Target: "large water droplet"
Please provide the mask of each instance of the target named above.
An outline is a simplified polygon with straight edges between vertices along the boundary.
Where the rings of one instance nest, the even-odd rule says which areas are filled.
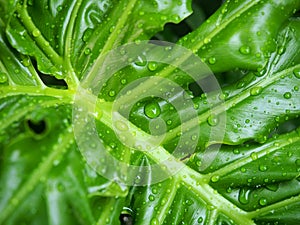
[[[242,188],[241,190],[240,188],[238,199],[241,204],[248,204],[249,202],[249,198],[250,190],[249,190]]]
[[[150,103],[145,105],[144,110],[145,115],[149,118],[154,119],[152,118],[157,118],[160,114],[161,113],[161,109],[158,103],[154,102],[155,103]]]

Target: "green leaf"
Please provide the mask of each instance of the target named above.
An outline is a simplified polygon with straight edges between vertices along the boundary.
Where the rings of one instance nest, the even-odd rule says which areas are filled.
[[[194,14],[178,26],[174,25],[177,33],[168,32],[170,40],[177,40],[181,27],[187,24],[192,31],[178,42],[192,51],[210,66],[215,73],[223,93],[218,92],[218,86],[199,88],[191,78],[183,71],[162,63],[146,61],[133,62],[112,76],[95,99],[80,99],[85,108],[82,120],[76,119],[77,101],[78,93],[85,94],[91,90],[83,90],[79,81],[83,77],[97,74],[105,65],[101,65],[104,55],[116,47],[134,41],[137,47],[142,40],[149,40],[161,30],[167,31],[166,23],[179,23],[192,13],[190,0],[144,1],[135,0],[71,1],[0,0],[0,78],[0,224],[12,225],[19,224],[74,224],[79,225],[102,224],[238,224],[252,225],[281,224],[297,224],[299,220],[300,178],[300,153],[299,106],[300,66],[299,47],[300,27],[299,14],[300,2],[295,0],[243,1],[225,1],[213,15],[202,24],[206,8],[195,7]],[[157,77],[170,80],[182,88],[169,99],[164,99],[150,95],[135,104],[132,108],[128,117],[121,111],[119,117],[129,124],[115,124],[113,116],[115,99],[127,85],[146,77]],[[161,92],[168,92],[168,84],[143,82],[131,87],[132,96],[143,96],[140,91],[161,88]],[[128,179],[136,181],[131,187],[121,182],[124,177],[132,175],[127,169],[116,162],[138,167],[141,171]],[[128,128],[139,139],[140,146],[135,145],[134,140],[126,140],[116,132],[115,125],[129,134]],[[99,141],[115,161],[109,160],[100,154],[95,138]],[[189,54],[177,54],[178,61],[190,66]],[[75,139],[73,129],[79,122],[82,140]],[[155,133],[151,126],[153,121],[165,123],[166,130],[155,127]],[[89,156],[79,147],[83,141],[94,154]],[[172,105],[177,99],[185,99],[180,110]],[[66,83],[63,88],[53,85],[51,81]],[[91,121],[95,127],[91,130],[84,129],[89,125],[86,121]],[[171,174],[167,179],[158,182],[157,177]],[[156,52],[157,60],[167,56],[161,52]],[[181,145],[180,140],[183,136],[190,137]],[[135,101],[134,97],[129,97],[124,104]],[[199,117],[193,118],[190,105]],[[186,115],[187,120],[181,121],[180,114]],[[90,131],[96,131],[96,138],[90,135]],[[157,166],[162,174],[158,174],[153,165]],[[222,138],[217,135],[219,131],[225,133]],[[177,147],[181,150],[180,154],[174,151]],[[149,168],[145,174],[143,167]],[[175,174],[173,169],[180,168]],[[155,149],[146,149],[155,145]],[[217,4],[213,1],[206,4]]]

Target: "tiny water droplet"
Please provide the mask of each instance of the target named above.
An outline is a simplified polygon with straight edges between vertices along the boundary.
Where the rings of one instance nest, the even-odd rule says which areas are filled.
[[[167,120],[167,124],[170,125],[172,124],[172,120],[168,119],[170,120]]]
[[[216,63],[216,58],[214,57],[210,57],[208,60],[209,64],[213,65],[214,64]]]
[[[159,223],[158,219],[156,218],[152,218],[150,222],[150,225],[158,225]]]
[[[128,127],[126,123],[120,120],[119,120],[115,122],[115,125],[118,130],[123,131],[127,131],[128,129]]]
[[[59,12],[62,11],[63,8],[60,4],[57,8],[58,13]]]
[[[281,55],[285,52],[285,48],[286,47],[283,46],[279,47],[279,49],[277,51],[278,54]]]
[[[217,125],[219,121],[217,116],[215,115],[210,115],[207,120],[207,123],[211,126],[216,126]]]
[[[124,79],[121,79],[120,83],[121,81],[121,85],[122,83],[123,85],[127,83],[127,81],[124,77]]]
[[[36,30],[33,30],[32,34],[34,38],[35,36],[35,38],[40,36],[41,33],[40,32],[38,29],[34,29]]]
[[[267,199],[263,197],[263,198],[260,199],[259,202],[260,205],[263,206],[267,205]]]
[[[267,166],[265,165],[260,165],[259,168],[260,171],[263,172],[267,170]]]
[[[155,71],[157,69],[158,65],[156,62],[150,62],[148,65],[148,69],[151,71]]]
[[[287,93],[283,93],[285,94],[283,95],[285,99],[290,99],[292,96],[293,95],[289,92],[285,92]]]
[[[108,94],[110,97],[114,97],[116,93],[115,92],[114,90],[110,90]]]
[[[264,89],[262,87],[258,86],[259,87],[254,87],[250,89],[250,95],[255,96],[259,95],[262,91]]]
[[[239,50],[240,53],[244,55],[246,55],[250,54],[251,50],[252,49],[248,46],[241,46]]]
[[[7,74],[3,72],[0,72],[0,83],[6,83],[8,79]]]
[[[158,103],[156,102],[152,103],[150,103],[145,105],[144,110],[145,115],[149,118],[154,119],[152,118],[157,118],[160,114],[161,113],[161,109]]]
[[[148,198],[150,201],[154,201],[155,199],[154,195],[149,194],[151,195],[148,196]]]
[[[203,222],[203,218],[201,217],[199,217],[197,221],[198,223],[202,223]]]
[[[258,158],[258,156],[256,152],[252,152],[250,156],[252,160],[257,160]]]
[[[84,52],[85,55],[87,55],[91,54],[91,49],[90,48],[86,48]]]
[[[300,79],[300,68],[296,68],[298,69],[294,69],[293,72],[294,76],[299,79]]]
[[[220,177],[217,175],[215,175],[211,177],[211,182],[215,183],[219,181]]]

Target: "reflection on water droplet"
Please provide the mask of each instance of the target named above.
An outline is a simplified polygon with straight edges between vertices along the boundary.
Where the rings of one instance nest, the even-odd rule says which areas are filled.
[[[145,105],[144,110],[145,115],[149,118],[154,119],[152,118],[157,118],[160,114],[161,113],[161,109],[158,103],[156,102],[152,103],[150,103]]]

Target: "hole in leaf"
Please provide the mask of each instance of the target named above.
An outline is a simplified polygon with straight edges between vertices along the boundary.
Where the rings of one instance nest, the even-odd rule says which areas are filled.
[[[68,87],[66,81],[62,79],[57,79],[56,77],[46,74],[41,73],[38,69],[36,60],[32,59],[32,63],[37,73],[42,81],[46,86],[61,89],[67,89]]]
[[[292,119],[285,122],[279,125],[280,126],[276,129],[276,133],[278,134],[281,134],[288,133],[296,129],[300,126],[300,119],[298,118],[294,118],[296,119]]]
[[[28,120],[27,123],[29,129],[34,133],[38,135],[44,134],[46,130],[47,126],[45,121],[43,120],[41,120],[37,122],[31,121],[33,120]]]

